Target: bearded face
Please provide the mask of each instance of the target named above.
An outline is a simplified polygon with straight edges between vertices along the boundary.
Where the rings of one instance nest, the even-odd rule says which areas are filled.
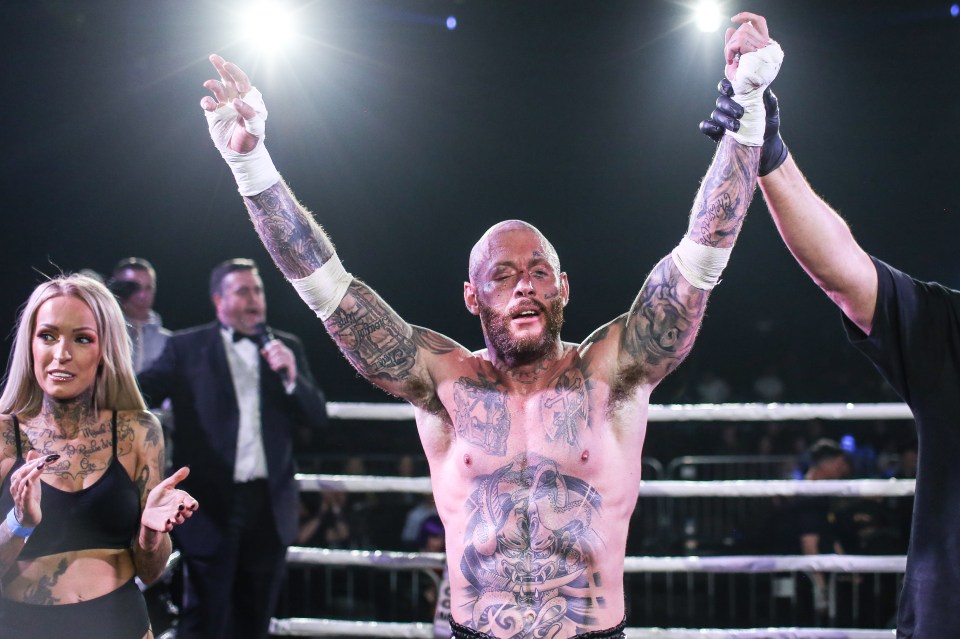
[[[563,323],[563,303],[558,295],[545,303],[531,299],[522,300],[505,311],[500,313],[478,299],[479,313],[484,330],[491,345],[502,356],[519,364],[533,361],[546,354],[559,337]]]
[[[470,252],[470,281],[465,283],[464,292],[467,309],[480,317],[488,348],[511,365],[524,365],[543,358],[559,347],[559,336],[563,321],[563,309],[569,296],[567,277],[561,270],[555,250],[542,234],[528,223],[509,219],[490,228]]]

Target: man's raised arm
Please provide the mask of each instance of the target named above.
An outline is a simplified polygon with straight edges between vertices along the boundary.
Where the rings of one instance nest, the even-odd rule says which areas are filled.
[[[619,370],[626,383],[655,384],[675,368],[690,352],[703,318],[710,290],[716,285],[738,235],[755,189],[764,128],[763,91],[776,76],[782,60],[782,50],[769,37],[764,19],[753,14],[740,14],[733,19],[742,26],[728,31],[726,39],[727,72],[736,87],[735,98],[744,109],[739,132],[723,137],[694,202],[686,235],[672,253],[660,261],[647,278],[627,317],[619,354]]]
[[[866,334],[870,333],[877,300],[877,272],[870,258],[855,240],[846,222],[814,192],[791,157],[787,157],[783,164],[760,180],[760,185],[772,216],[783,240],[798,262],[824,292],[839,306],[846,316]]]
[[[317,314],[350,363],[367,379],[389,392],[419,406],[435,407],[435,388],[429,370],[436,357],[467,351],[444,336],[406,323],[371,289],[345,271],[327,234],[293,195],[276,170],[263,144],[267,113],[261,96],[240,68],[216,55],[209,57],[221,79],[204,82],[213,95],[202,98],[201,105],[206,112],[211,137],[233,173],[256,230],[275,263],[305,301]]]
[[[876,269],[871,259],[854,238],[848,225],[811,187],[789,153],[780,135],[780,116],[778,98],[768,88],[763,95],[766,124],[759,171],[759,184],[779,233],[796,260],[820,288],[839,306],[846,316],[866,334],[870,334],[876,306],[878,281]],[[701,131],[715,140],[724,134],[724,129],[736,131],[739,108],[731,102],[732,88],[728,82],[721,82],[717,109],[701,125]]]

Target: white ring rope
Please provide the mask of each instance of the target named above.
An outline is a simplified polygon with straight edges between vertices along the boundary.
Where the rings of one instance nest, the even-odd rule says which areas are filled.
[[[445,553],[382,551],[368,551],[336,549],[290,546],[287,552],[286,559],[288,564],[307,565],[363,566],[391,569],[404,568],[413,569],[443,569],[445,562]]]
[[[896,631],[890,630],[807,628],[699,629],[669,628],[637,628],[625,628],[626,639],[894,639]],[[433,624],[419,623],[366,622],[323,619],[289,618],[287,619],[271,619],[270,634],[284,636],[321,636],[378,637],[408,639],[434,639]]]
[[[648,417],[649,422],[698,421],[769,421],[822,419],[833,420],[913,419],[912,414],[905,403],[825,403],[821,404],[805,403],[734,403],[730,404],[686,404],[650,405]],[[403,403],[359,403],[327,402],[328,416],[335,419],[386,420],[412,420],[414,416],[413,406]]]
[[[831,496],[862,497],[905,497],[914,495],[915,480],[899,479],[863,479],[859,480],[712,480],[698,481],[661,480],[641,482],[640,497],[750,497]],[[301,491],[394,492],[429,494],[432,490],[430,478],[390,477],[363,475],[296,474]]]
[[[626,557],[625,562],[625,572],[644,572],[741,573],[814,572],[849,573],[903,573],[906,565],[906,556],[878,555],[852,555],[822,554],[824,555],[744,556],[674,557]]]
[[[884,573],[902,573],[905,569],[906,556],[876,555],[851,555],[824,554],[820,555],[783,555],[684,557],[625,557],[625,572],[660,573],[680,572],[703,573],[766,573],[789,572]],[[445,560],[444,553],[430,553],[350,550],[298,547],[288,548],[287,559],[288,564],[307,565],[362,566],[388,569],[443,569]]]
[[[410,623],[347,621],[324,619],[296,618],[271,619],[269,634],[287,636],[338,636],[433,639],[433,623]]]
[[[432,490],[430,477],[389,477],[365,475],[302,474],[295,475],[300,491],[316,492],[329,491],[362,492],[393,492],[430,494]]]

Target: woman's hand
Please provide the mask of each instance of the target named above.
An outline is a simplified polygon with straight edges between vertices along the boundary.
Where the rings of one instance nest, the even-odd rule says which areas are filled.
[[[56,453],[42,458],[35,450],[29,450],[26,456],[26,463],[11,474],[11,482],[10,491],[13,499],[15,516],[20,525],[29,528],[34,528],[39,524],[42,518],[40,477],[46,465],[57,460],[60,456]]]
[[[189,467],[183,467],[166,479],[158,484],[149,492],[141,518],[140,545],[149,550],[157,546],[162,533],[170,532],[175,526],[181,524],[192,515],[198,509],[198,502],[186,492],[176,488],[177,484],[189,475]]]

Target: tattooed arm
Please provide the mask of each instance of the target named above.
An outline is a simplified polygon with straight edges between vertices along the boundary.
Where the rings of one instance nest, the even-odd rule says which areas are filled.
[[[135,469],[133,478],[138,490],[141,512],[146,511],[148,494],[161,481],[165,462],[164,441],[161,426],[155,415],[148,411],[125,411],[121,413],[120,428],[120,439],[133,439],[133,449],[136,455]],[[171,542],[168,533],[150,529],[141,522],[140,531],[132,546],[134,563],[137,575],[145,583],[151,583],[161,576],[171,551]]]
[[[672,256],[668,255],[660,261],[649,275],[626,317],[626,326],[621,339],[618,368],[621,379],[628,385],[657,383],[680,364],[691,350],[704,314],[709,293],[690,284],[677,269]],[[743,146],[727,136],[720,143],[713,161],[696,196],[686,237],[695,243],[718,248],[729,248],[734,245],[756,186],[760,147]]]
[[[201,100],[215,144],[233,171],[257,232],[272,258],[288,280],[304,278],[335,258],[333,245],[323,229],[297,201],[278,175],[262,143],[266,109],[247,75],[240,68],[213,54],[210,59],[220,78],[203,83],[213,94]],[[325,322],[325,326],[351,364],[367,379],[396,396],[428,409],[437,407],[435,384],[431,373],[438,358],[456,352],[468,356],[467,351],[447,338],[435,333],[407,324],[373,290],[353,278],[337,309]]]
[[[428,408],[436,401],[435,388],[431,370],[440,357],[456,352],[468,356],[465,349],[442,335],[407,323],[371,289],[357,279],[353,279],[337,310],[325,321],[325,327],[353,367],[364,377],[385,390],[416,405]],[[260,194],[243,198],[256,231],[276,264],[288,279],[302,278],[310,274],[334,256],[333,245],[323,229],[294,197],[286,185],[281,181]]]

